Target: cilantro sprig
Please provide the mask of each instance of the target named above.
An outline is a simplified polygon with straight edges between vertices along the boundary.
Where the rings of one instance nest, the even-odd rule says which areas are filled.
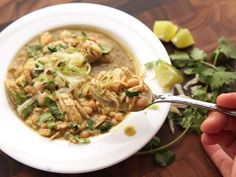
[[[214,63],[215,64],[217,64],[217,62],[219,59],[226,58],[236,59],[236,52],[235,48],[225,37],[221,37],[219,40],[219,44],[218,46],[213,53]]]

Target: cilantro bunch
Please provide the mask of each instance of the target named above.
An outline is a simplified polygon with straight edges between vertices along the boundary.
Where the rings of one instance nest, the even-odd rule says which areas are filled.
[[[217,97],[219,94],[233,91],[234,85],[236,78],[236,72],[233,70],[232,65],[233,60],[236,59],[236,48],[224,37],[219,38],[219,44],[212,54],[208,55],[207,53],[202,50],[198,48],[193,48],[189,51],[184,51],[176,50],[174,53],[170,54],[170,58],[174,66],[180,70],[188,81],[182,85],[184,93],[187,96],[196,99],[209,102],[215,102]],[[172,151],[168,150],[169,147],[177,142],[190,130],[196,132],[201,135],[200,126],[207,116],[208,112],[207,110],[190,106],[186,108],[175,108],[179,111],[170,112],[168,116],[168,120],[171,125],[175,127],[179,127],[183,130],[181,134],[175,139],[166,145],[162,145],[159,137],[155,136],[138,154],[154,154],[154,158],[156,163],[160,166],[164,167],[168,165],[174,161],[175,155]]]

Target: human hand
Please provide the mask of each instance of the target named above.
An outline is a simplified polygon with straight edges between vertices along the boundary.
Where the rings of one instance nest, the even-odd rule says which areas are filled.
[[[236,152],[236,119],[220,113],[218,112],[211,112],[206,120],[202,123],[201,128],[202,132],[201,141],[204,148],[207,153],[221,173],[225,177],[236,177],[236,160],[235,156]],[[236,92],[232,93],[222,94],[217,98],[217,105],[228,108],[236,109]]]

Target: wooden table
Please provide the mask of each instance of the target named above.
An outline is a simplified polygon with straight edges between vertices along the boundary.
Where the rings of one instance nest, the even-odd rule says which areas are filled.
[[[221,36],[225,36],[229,38],[232,43],[236,44],[236,10],[236,0],[135,0],[82,0],[82,2],[87,2],[103,4],[120,9],[134,16],[151,28],[154,21],[164,19],[173,21],[183,27],[186,27],[190,29],[196,41],[196,46],[201,48],[209,52],[217,45],[217,39]],[[37,170],[24,165],[14,160],[0,151],[0,177],[6,177],[10,176],[19,177],[52,177],[56,176],[101,177],[106,177],[110,176],[117,177],[139,177],[143,176],[148,177],[215,177],[222,176],[208,158],[201,146],[199,136],[195,134],[188,134],[184,139],[172,148],[176,153],[176,159],[174,163],[165,168],[161,168],[155,165],[152,157],[148,155],[144,156],[139,156],[135,155],[120,163],[111,167],[95,172],[83,174],[68,175],[49,173]],[[55,4],[73,2],[77,1],[69,0],[0,0],[0,10],[1,14],[0,23],[0,30],[18,18],[34,10]],[[166,123],[157,134],[162,138],[162,142],[166,142],[174,136],[169,133]],[[166,46],[168,50],[170,46]]]

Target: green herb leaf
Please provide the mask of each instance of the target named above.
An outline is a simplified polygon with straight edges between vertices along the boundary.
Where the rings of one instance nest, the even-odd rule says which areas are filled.
[[[207,91],[207,87],[197,86],[191,88],[192,96],[194,98],[199,100],[208,101]]]
[[[149,62],[144,65],[146,69],[150,70],[154,68],[155,64],[155,62],[151,61],[153,62]]]
[[[199,80],[204,83],[206,84],[210,84],[211,83],[211,79],[214,74],[216,71],[215,69],[209,68],[205,68],[207,67],[200,65],[202,66],[198,66],[197,71],[197,72],[199,76]]]
[[[48,112],[43,112],[45,113],[41,113],[38,118],[37,123],[38,125],[42,125],[40,124],[47,122],[48,120],[52,120],[53,118],[52,114]]]
[[[83,31],[81,31],[81,36],[85,38],[87,38],[87,34]]]
[[[203,60],[207,59],[207,55],[204,51],[200,49],[195,47],[195,48],[192,49],[190,53],[191,58],[195,60]]]
[[[215,72],[212,77],[211,82],[211,87],[213,90],[219,87],[222,87],[224,85],[228,85],[234,83],[236,79],[236,72],[220,71],[216,72]]]
[[[160,63],[166,62],[162,59],[159,59],[155,61],[155,66],[158,66],[159,62]]]
[[[143,149],[152,149],[158,147],[160,144],[160,138],[156,136],[154,136],[144,147]]]
[[[81,138],[77,135],[71,134],[72,133],[67,133],[65,137],[66,139],[71,140],[76,140],[77,143],[81,144],[85,144],[90,143],[90,140],[86,138]]]
[[[94,127],[94,121],[92,119],[88,119],[87,122],[87,127],[89,130],[93,130],[94,129],[93,125]]]
[[[70,133],[67,133],[66,135],[66,139],[70,140],[75,138],[75,135]]]
[[[54,81],[52,80],[47,80],[49,81],[45,82],[45,88],[51,91],[55,91],[56,89],[56,85]]]
[[[48,49],[51,53],[57,52],[57,48],[55,46],[51,45],[50,46],[49,44]]]
[[[34,44],[36,45],[32,45],[26,46],[26,50],[28,54],[29,58],[30,57],[36,58],[43,55],[42,52],[42,46],[38,44]]]
[[[189,60],[190,58],[189,54],[186,52],[178,51],[174,51],[174,53],[170,54],[170,58],[173,60]]]
[[[199,134],[197,135],[201,135],[201,131],[200,127],[204,120],[206,119],[207,115],[207,110],[202,110],[202,114],[200,110],[197,115],[197,116],[192,124],[190,128],[197,133]]]
[[[236,49],[225,37],[221,37],[219,40],[219,44],[217,48],[213,53],[214,63],[217,63],[218,59],[219,59],[223,56],[228,57],[226,58],[236,59]]]
[[[65,84],[65,88],[69,88],[69,83],[67,81]]]
[[[51,120],[47,122],[47,128],[50,129],[54,128],[56,124],[55,121]]]
[[[208,111],[207,110],[194,107],[190,107],[185,109],[184,110],[182,114],[182,119],[176,119],[177,122],[175,123],[177,124],[184,128],[186,128],[191,124],[190,128],[200,134],[201,131],[200,128],[201,123],[204,121],[207,116]]]
[[[33,74],[34,78],[38,77],[40,74],[41,73],[44,71],[44,66],[41,62],[37,61],[34,66],[34,69]]]
[[[139,94],[139,92],[138,91],[132,92],[128,90],[125,90],[126,97],[127,96],[131,98],[132,97],[138,96]]]
[[[193,68],[185,68],[187,69],[183,69],[185,70],[183,71],[185,75],[194,75],[195,73],[195,69]]]
[[[78,126],[77,127],[77,122],[75,120],[74,122],[70,122],[69,127],[72,128],[77,128]]]
[[[188,61],[189,59],[190,61],[190,57],[189,54],[185,52],[175,51],[175,52],[169,55],[171,60],[172,60],[175,67],[179,67],[180,68],[185,67]]]
[[[35,107],[35,104],[32,104],[30,105],[21,112],[21,116],[24,118],[27,118],[32,112]]]
[[[33,77],[36,78],[44,71],[42,70],[34,70],[33,73]]]
[[[182,116],[183,118],[179,120],[178,120],[177,124],[181,126],[183,128],[187,128],[192,121],[196,113],[195,112],[192,108],[188,108],[184,110],[182,114],[183,114]]]
[[[64,120],[64,114],[58,111],[60,110],[58,108],[56,102],[54,102],[51,98],[47,96],[45,99],[45,103],[48,108],[50,112],[56,119],[60,120]]]
[[[86,138],[81,138],[78,136],[74,136],[75,140],[80,144],[86,144],[90,143],[90,140]]]
[[[173,152],[169,150],[164,150],[166,151],[163,151],[155,153],[155,161],[159,166],[164,167],[165,167],[170,164],[175,160],[175,156],[174,152]]]
[[[49,46],[47,48],[49,52],[52,53],[56,52],[61,51],[67,48],[68,50],[67,45],[67,44],[63,42],[61,42],[59,43],[47,45]]]
[[[25,94],[18,92],[9,92],[9,94],[11,98],[11,99],[16,105],[20,105],[28,99],[28,98]]]
[[[112,123],[107,121],[105,122],[101,125],[100,126],[100,132],[102,133],[106,133],[107,132],[111,129],[112,125]]]

